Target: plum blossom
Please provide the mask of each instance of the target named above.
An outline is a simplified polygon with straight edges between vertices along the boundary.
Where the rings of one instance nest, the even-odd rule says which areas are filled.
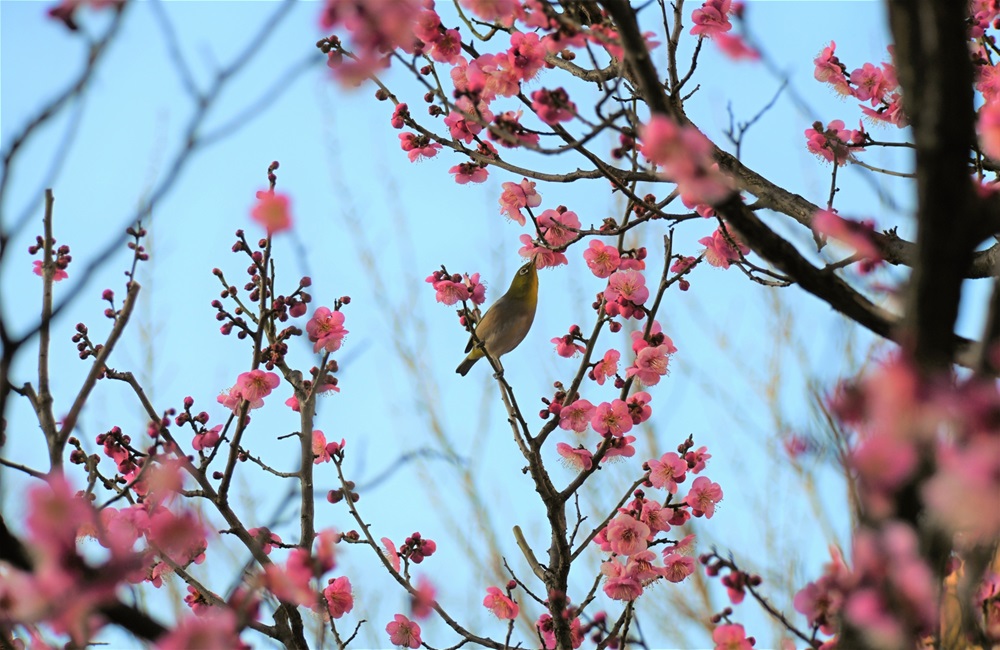
[[[698,242],[706,246],[704,253],[705,260],[711,265],[718,268],[728,269],[731,263],[740,261],[751,250],[731,231],[720,227],[715,230],[711,236],[700,239]]]
[[[651,484],[656,488],[665,489],[672,494],[676,494],[678,488],[677,484],[684,481],[688,466],[687,462],[674,452],[667,452],[658,459],[652,459],[647,462],[650,471],[649,478]]]
[[[691,18],[693,25],[690,35],[713,37],[728,31],[732,28],[728,15],[731,9],[732,0],[707,0],[704,4],[693,12]]]
[[[695,479],[684,502],[691,507],[693,515],[697,517],[704,516],[710,519],[714,514],[716,504],[723,499],[723,493],[720,486],[704,476],[700,476]]]
[[[354,601],[350,580],[345,576],[329,579],[327,587],[323,589],[322,593],[326,601],[327,611],[331,618],[338,619],[353,609]]]
[[[270,191],[259,191],[257,195],[257,202],[251,210],[251,217],[266,229],[268,236],[291,228],[292,222],[290,214],[290,200],[287,195]]]
[[[626,403],[619,399],[615,399],[612,403],[604,402],[596,407],[590,421],[592,428],[597,432],[603,435],[620,436],[632,429],[633,425]]]
[[[607,278],[618,269],[621,263],[621,258],[618,250],[615,246],[607,245],[596,239],[592,239],[588,248],[584,251],[583,255],[588,267],[597,278]]]
[[[620,555],[630,555],[645,550],[651,533],[649,526],[642,522],[626,514],[619,514],[607,525],[607,539],[612,551]]]
[[[565,465],[578,471],[587,471],[591,469],[593,465],[593,454],[588,450],[582,447],[575,448],[566,443],[561,443],[556,444],[556,451],[563,459]]]
[[[579,230],[581,225],[578,216],[561,205],[557,210],[546,210],[539,215],[538,221],[543,237],[547,244],[553,248],[563,248],[578,237],[576,230]]]
[[[610,349],[605,354],[601,360],[596,363],[590,375],[592,379],[596,381],[598,385],[603,385],[606,379],[613,377],[617,374],[620,357],[620,352],[614,349]]]
[[[594,410],[594,406],[587,400],[581,398],[562,408],[559,414],[560,418],[559,427],[565,430],[572,430],[578,433],[585,431],[588,428],[590,420]]]
[[[519,613],[519,607],[497,587],[493,586],[487,588],[487,594],[483,602],[483,606],[487,608],[493,615],[502,620],[512,620],[516,619]]]
[[[320,307],[315,311],[313,316],[306,325],[309,340],[314,343],[313,351],[318,353],[321,349],[332,353],[340,348],[344,338],[349,332],[343,326],[345,315],[339,311],[332,311],[326,307]]]
[[[387,624],[386,631],[390,636],[390,641],[395,645],[415,649],[420,647],[422,642],[420,626],[415,622],[410,620],[401,614],[396,614],[393,621]]]
[[[524,226],[526,222],[525,216],[520,211],[524,208],[533,208],[539,206],[542,199],[535,189],[535,182],[524,177],[520,183],[506,182],[502,184],[502,193],[499,200],[501,214],[506,214],[511,220],[516,221],[519,225]]]

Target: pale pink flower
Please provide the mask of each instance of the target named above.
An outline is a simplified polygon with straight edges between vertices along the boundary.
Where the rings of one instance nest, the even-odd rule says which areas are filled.
[[[635,436],[624,436],[610,437],[610,443],[601,462],[613,462],[627,458],[632,458],[635,454],[635,448],[631,445],[636,440]]]
[[[397,572],[400,570],[401,564],[400,558],[395,545],[391,539],[387,537],[383,537],[380,541],[381,541],[385,550],[385,554],[394,570]]]
[[[626,403],[618,398],[611,403],[603,402],[596,407],[590,422],[593,429],[603,435],[620,436],[632,429],[633,425]]]
[[[513,69],[521,81],[527,82],[534,78],[545,64],[545,48],[541,43],[539,35],[533,32],[514,32],[510,38],[511,47],[506,53]]]
[[[489,173],[483,165],[473,162],[466,162],[454,166],[449,169],[449,173],[454,174],[454,179],[456,183],[464,185],[470,183],[483,183],[487,178]]]
[[[257,202],[251,210],[251,217],[266,229],[268,236],[291,228],[292,223],[289,204],[290,200],[287,195],[268,191],[259,191],[257,195]]]
[[[268,556],[275,545],[279,545],[283,542],[278,535],[273,533],[266,527],[252,528],[247,530],[248,535],[258,541],[261,545],[263,552]]]
[[[693,557],[672,553],[668,554],[664,553],[664,566],[659,574],[667,580],[674,583],[680,583],[689,576],[693,574],[696,568],[696,563]]]
[[[328,614],[334,619],[338,619],[353,609],[354,601],[350,580],[345,576],[329,579],[327,587],[323,589],[323,595],[326,600]]]
[[[640,350],[633,365],[626,370],[627,377],[636,377],[644,386],[651,386],[657,384],[662,376],[667,374],[669,365],[668,348],[664,345],[658,346],[648,346]]]
[[[596,239],[592,239],[588,248],[584,250],[583,256],[588,266],[595,276],[602,278],[607,278],[618,269],[621,264],[621,258],[619,252],[615,246],[607,245]]]
[[[729,180],[719,169],[713,158],[713,144],[696,128],[689,125],[680,127],[671,119],[661,115],[654,115],[640,130],[642,144],[641,151],[648,160],[662,166],[664,175],[678,186],[683,199],[693,203],[713,204],[723,199],[732,191]]]
[[[554,248],[561,248],[573,241],[579,236],[575,231],[580,229],[581,224],[577,215],[573,212],[560,207],[562,211],[556,210],[546,210],[539,215],[538,222],[544,239],[548,245]]]
[[[761,58],[760,53],[746,42],[744,38],[736,34],[722,33],[717,33],[711,39],[729,59],[736,61],[755,61]]]
[[[535,189],[536,183],[523,177],[521,183],[505,182],[501,185],[503,190],[499,200],[501,214],[505,214],[523,227],[527,221],[525,217],[520,210],[527,207],[532,208],[539,206],[541,202],[541,197]]]
[[[640,520],[648,526],[653,533],[660,532],[665,532],[671,529],[669,521],[672,515],[673,508],[665,508],[655,501],[646,499],[643,503]]]
[[[572,430],[579,433],[585,431],[589,425],[590,419],[594,410],[592,403],[585,399],[581,398],[562,408],[559,414],[560,418],[559,427],[565,430]]]
[[[560,442],[556,446],[556,451],[563,459],[565,465],[578,471],[585,471],[590,470],[593,465],[592,459],[593,455],[590,451],[582,447],[574,448],[568,444]]]
[[[821,82],[831,84],[840,95],[851,95],[852,91],[846,77],[846,70],[835,54],[836,44],[832,41],[814,60],[815,67],[814,78]]]
[[[666,490],[672,494],[676,494],[678,488],[677,484],[684,481],[688,467],[688,463],[674,452],[667,452],[661,456],[659,460],[653,459],[647,461],[650,471],[649,479],[654,487]]]
[[[242,647],[237,630],[236,617],[233,610],[216,608],[202,615],[196,615],[182,618],[167,634],[158,638],[155,646],[156,650],[189,650],[193,648],[238,648]]]
[[[512,599],[507,596],[497,587],[493,586],[487,588],[487,594],[483,602],[483,606],[487,608],[493,615],[502,620],[512,620],[516,619],[519,613],[519,607]]]
[[[860,101],[870,101],[872,106],[876,106],[881,103],[885,94],[891,88],[881,69],[870,63],[865,63],[862,68],[854,70],[850,76],[851,83],[855,86],[853,94]]]
[[[420,635],[420,626],[415,622],[411,621],[406,617],[400,614],[396,614],[393,621],[387,624],[386,631],[390,636],[390,641],[395,645],[415,649],[420,647],[422,642]]]
[[[534,258],[538,269],[569,264],[564,252],[557,252],[543,246],[539,245],[533,241],[530,235],[526,234],[522,234],[519,239],[523,245],[518,252],[520,256],[529,259]]]
[[[710,519],[714,514],[716,504],[722,500],[723,494],[721,487],[703,475],[695,479],[684,502],[691,507],[693,516],[704,516]]]
[[[620,353],[614,349],[608,350],[600,361],[596,363],[592,371],[592,377],[599,385],[603,385],[606,379],[613,377],[617,374],[620,357]]]
[[[313,316],[306,324],[306,328],[310,341],[314,342],[313,351],[318,352],[323,349],[327,352],[334,352],[340,348],[344,338],[349,332],[343,326],[345,315],[339,311],[332,311],[326,307],[320,307],[315,312]]]
[[[857,145],[865,141],[863,131],[846,129],[843,120],[832,120],[824,130],[822,124],[818,121],[804,132],[807,139],[807,147],[810,152],[829,162],[833,162],[840,166],[844,165],[852,151],[863,151],[863,147],[855,146],[850,147],[847,145]]]
[[[554,337],[550,342],[556,345],[556,351],[559,356],[566,358],[571,358],[585,352],[586,348],[575,341],[571,333],[560,337]]]
[[[629,555],[646,550],[651,529],[644,523],[624,514],[619,514],[607,525],[607,539],[612,551],[620,555]]]
[[[427,136],[419,135],[409,132],[399,134],[400,145],[403,150],[407,152],[410,162],[416,162],[425,158],[431,158],[437,155],[438,151],[442,148],[441,144],[430,140]]]
[[[744,628],[741,624],[725,624],[717,627],[713,630],[712,639],[715,644],[715,650],[753,650],[753,646],[746,636]]]
[[[609,282],[604,294],[605,299],[609,301],[617,301],[620,297],[637,305],[643,304],[649,298],[649,290],[645,284],[645,279],[642,273],[632,270],[617,271],[610,276]]]
[[[318,464],[330,462],[331,458],[331,454],[326,450],[327,440],[324,433],[320,430],[314,430],[312,436],[312,451],[314,459],[314,464]]]
[[[248,372],[242,373],[238,376],[237,382],[235,387],[238,388],[243,399],[253,403],[260,401],[271,393],[280,383],[280,379],[276,373],[256,369]]]
[[[417,579],[416,594],[411,594],[411,611],[415,618],[420,619],[426,619],[431,613],[435,604],[436,589],[431,581],[422,575]]]
[[[719,268],[728,269],[731,263],[739,262],[750,250],[733,232],[728,230],[724,233],[721,227],[715,230],[711,236],[700,239],[698,242],[706,246],[704,253],[705,258],[711,265]]]
[[[985,544],[1000,537],[1000,481],[1000,439],[996,436],[978,435],[961,448],[945,442],[938,455],[938,471],[923,487],[923,494],[932,518],[948,530],[961,536],[963,543],[968,545]]]
[[[697,450],[689,451],[685,454],[685,459],[690,469],[689,471],[696,474],[704,470],[707,460],[711,458],[711,454],[707,454],[707,447],[701,445]]]
[[[640,391],[630,396],[627,400],[627,405],[634,424],[637,425],[647,421],[651,415],[651,409],[648,405],[652,398],[648,392]]]
[[[994,160],[1000,160],[1000,99],[982,105],[979,111],[977,126],[983,153]]]
[[[639,597],[643,591],[643,586],[636,576],[626,572],[625,566],[616,560],[611,559],[601,564],[601,573],[607,577],[603,589],[607,596],[615,600],[632,601]]]
[[[196,433],[192,441],[192,448],[197,451],[213,448],[217,446],[221,440],[221,432],[224,426],[220,424],[210,429]]]
[[[475,105],[468,97],[463,96],[456,100],[454,109],[445,117],[444,122],[449,128],[451,136],[466,143],[471,143],[476,135],[482,131],[484,124],[490,123],[495,116],[482,101]]]
[[[460,4],[469,10],[480,19],[487,22],[499,22],[500,24],[508,27],[513,24],[515,13],[519,8],[518,3],[514,0],[460,0]]]

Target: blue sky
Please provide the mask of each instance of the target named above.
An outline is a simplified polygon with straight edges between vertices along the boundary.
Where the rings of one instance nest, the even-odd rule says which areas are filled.
[[[360,506],[377,532],[399,541],[416,529],[439,542],[439,555],[421,567],[438,583],[441,603],[487,633],[501,634],[479,605],[492,561],[472,559],[494,547],[524,571],[510,529],[518,523],[539,547],[546,537],[536,496],[524,474],[493,381],[481,363],[464,379],[454,373],[466,341],[452,310],[436,303],[424,278],[443,263],[453,272],[480,272],[489,284],[488,303],[508,285],[524,230],[497,214],[501,182],[521,179],[496,169],[482,186],[458,186],[446,170],[461,160],[447,154],[411,165],[388,123],[393,105],[375,101],[371,87],[345,91],[330,78],[316,48],[318,3],[298,4],[265,40],[246,45],[280,7],[274,2],[147,2],[131,7],[125,26],[80,106],[62,113],[22,152],[3,209],[4,229],[28,217],[1,269],[2,312],[18,331],[37,321],[40,287],[26,250],[40,229],[40,191],[57,157],[55,237],[73,248],[69,280],[57,286],[57,300],[81,293],[56,326],[54,389],[59,413],[86,372],[69,341],[74,323],[85,321],[98,336],[107,329],[99,294],[107,287],[122,295],[128,252],[120,246],[85,284],[78,271],[113,242],[166,175],[193,110],[157,12],[167,15],[191,78],[204,89],[217,71],[250,54],[199,127],[201,136],[240,128],[196,154],[153,210],[148,263],[142,268],[143,300],[111,366],[138,373],[157,408],[177,407],[188,394],[219,423],[224,414],[214,397],[250,365],[247,347],[220,335],[210,304],[220,291],[213,266],[242,286],[246,260],[229,252],[236,228],[261,236],[247,214],[271,160],[279,160],[278,188],[292,196],[295,231],[275,239],[278,279],[289,293],[300,275],[312,276],[314,307],[350,294],[338,395],[320,400],[317,424],[332,439],[347,439],[351,477],[362,485],[398,465],[388,478],[364,493]],[[774,456],[780,436],[790,431],[810,432],[809,380],[826,386],[860,361],[871,340],[798,289],[764,289],[738,273],[703,266],[693,274],[691,291],[668,293],[661,321],[679,349],[670,376],[652,390],[654,415],[636,458],[603,470],[605,485],[625,486],[639,473],[642,459],[671,450],[689,434],[714,453],[708,473],[727,493],[717,517],[693,530],[752,567],[797,581],[818,575],[828,545],[845,532],[843,485],[822,465],[806,460],[805,476],[817,481],[818,500],[833,514],[833,532],[813,523],[800,476]],[[812,79],[812,60],[832,38],[849,68],[884,60],[887,40],[881,6],[875,2],[749,2],[749,27],[791,86],[744,139],[743,158],[750,167],[817,203],[826,201],[830,169],[806,152],[803,132],[814,120],[856,123],[860,111]],[[3,149],[44,101],[63,88],[82,66],[83,42],[44,16],[44,3],[0,1],[0,137]],[[541,272],[538,317],[526,341],[503,362],[529,419],[557,380],[568,382],[576,363],[556,357],[549,340],[578,322],[586,332],[593,322],[589,304],[604,285],[586,270],[579,245],[565,267]],[[706,43],[687,112],[709,136],[717,139],[728,122],[727,105],[745,121],[769,101],[782,82],[762,64],[731,64]],[[345,549],[337,574],[350,575],[359,597],[358,617],[368,618],[361,645],[384,643],[383,624],[406,605],[362,548]],[[144,418],[122,387],[102,382],[81,422],[80,436],[87,441],[116,424],[141,436]],[[283,386],[255,416],[248,444],[283,468],[294,468],[294,445],[273,439],[298,422],[281,404],[291,391]],[[601,182],[539,187],[545,208],[565,203],[587,224],[618,214],[620,207]],[[860,172],[842,172],[837,206],[845,213],[909,230],[909,220],[881,202]],[[236,482],[249,525],[264,524],[286,488],[245,469]],[[4,457],[38,466],[37,429],[25,404],[14,405]],[[678,228],[674,251],[694,255],[715,226],[708,221]],[[707,644],[707,636],[691,628],[678,638],[650,624],[653,645]],[[23,478],[3,472],[3,509],[16,520]],[[422,106],[420,90],[398,69],[385,79],[413,108]],[[660,271],[664,226],[644,231],[652,278]],[[768,645],[773,630],[749,603],[735,613]],[[344,509],[320,502],[320,526],[354,528]],[[877,150],[864,159],[880,168],[907,169],[907,159]],[[901,181],[876,180],[905,210],[909,197]],[[617,499],[617,487],[583,494],[594,509]],[[32,382],[32,360],[24,354],[14,376]],[[320,496],[333,484],[332,465],[317,473]],[[452,639],[429,622],[427,638],[442,646]],[[460,496],[467,485],[476,486],[484,511]],[[107,16],[86,15],[86,28],[98,33]],[[399,463],[402,454],[429,450],[423,462]],[[304,343],[293,351],[305,369],[313,359]],[[584,162],[568,159],[540,164],[570,170]],[[552,70],[535,85],[566,83]],[[600,344],[624,348],[625,332]],[[559,481],[571,478],[549,455]],[[294,539],[294,511],[291,525],[276,531]],[[148,596],[152,603],[167,602],[163,592]],[[673,586],[643,596],[655,600]],[[590,401],[612,399],[594,390]],[[672,616],[664,605],[653,617]]]

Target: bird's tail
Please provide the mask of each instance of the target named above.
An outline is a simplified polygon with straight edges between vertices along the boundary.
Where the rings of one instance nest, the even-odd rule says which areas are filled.
[[[461,363],[456,370],[457,373],[463,376],[465,376],[474,364],[478,361],[479,357],[475,356],[470,353]]]

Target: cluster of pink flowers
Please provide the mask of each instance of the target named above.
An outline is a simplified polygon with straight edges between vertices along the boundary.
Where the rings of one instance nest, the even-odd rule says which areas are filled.
[[[670,118],[655,114],[640,131],[642,144],[641,151],[646,159],[661,166],[664,176],[672,182],[676,183],[682,198],[694,204],[715,204],[727,196],[732,190],[730,181],[719,169],[713,158],[713,144],[699,131],[691,125],[680,126]]]
[[[239,374],[235,384],[229,389],[223,392],[218,396],[217,401],[224,406],[234,412],[238,412],[244,400],[249,403],[249,409],[261,408],[264,404],[263,398],[268,396],[280,383],[280,379],[276,373],[256,369]]]
[[[815,123],[804,132],[807,139],[807,147],[810,152],[827,161],[841,166],[845,164],[851,152],[865,150],[860,145],[864,144],[866,137],[863,127],[858,130],[847,130],[843,121],[839,120],[832,120],[825,129],[819,121]]]
[[[700,8],[694,10],[691,16],[693,26],[689,32],[693,35],[711,38],[727,56],[735,60],[746,59],[755,60],[760,58],[760,54],[746,43],[740,36],[730,33],[732,25],[729,19],[730,15],[741,16],[744,9],[743,3],[730,0],[706,0]]]
[[[836,43],[832,41],[814,60],[815,67],[814,76],[818,81],[829,84],[841,95],[852,96],[868,105],[861,104],[862,114],[876,122],[893,124],[901,128],[907,125],[908,121],[902,109],[902,101],[894,64],[885,61],[879,67],[868,62],[848,75],[847,68],[836,55]],[[890,47],[890,56],[894,53]]]
[[[662,376],[668,374],[670,355],[674,354],[677,350],[670,337],[663,333],[658,322],[654,321],[650,329],[649,337],[644,337],[642,332],[638,331],[631,333],[632,349],[636,356],[634,363],[626,371],[627,377],[634,377],[641,383],[646,386],[656,385]]]
[[[480,274],[448,275],[439,270],[434,272],[424,280],[435,289],[437,302],[450,306],[464,300],[470,301],[476,305],[484,304],[486,288],[484,284],[480,282]]]

